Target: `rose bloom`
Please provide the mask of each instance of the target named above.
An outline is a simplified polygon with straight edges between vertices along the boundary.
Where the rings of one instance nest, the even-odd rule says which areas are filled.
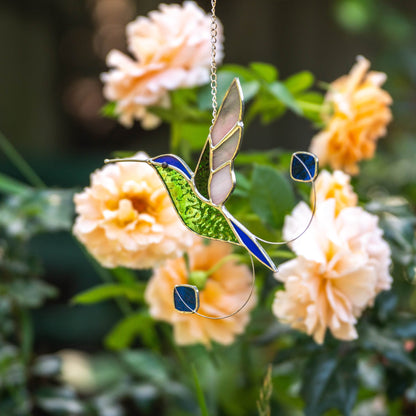
[[[382,231],[378,226],[378,218],[359,207],[346,207],[336,214],[336,201],[334,197],[321,202],[317,207],[315,217],[308,231],[290,246],[298,257],[281,265],[275,277],[284,283],[284,290],[277,291],[273,306],[273,310],[276,316],[294,328],[313,336],[317,343],[322,343],[327,329],[337,338],[343,340],[351,340],[357,338],[356,323],[365,308],[372,305],[377,294],[383,290],[388,290],[391,286],[392,279],[389,273],[390,259],[390,250],[388,244],[382,239]],[[302,219],[311,215],[311,209],[302,202],[295,207],[291,215],[285,220],[284,235],[293,235]]]
[[[74,235],[85,245],[88,250],[103,266],[111,268],[121,266],[138,269],[154,267],[169,258],[178,257],[192,242],[192,233],[182,223],[158,174],[148,165],[144,163],[121,162],[107,165],[91,174],[91,185],[74,196],[75,208],[78,215],[73,228]],[[140,159],[148,158],[145,153],[141,152],[133,157]]]
[[[340,78],[332,83],[330,90],[326,97],[326,103],[329,103],[333,110],[332,116],[326,120],[326,127],[312,139],[310,150],[317,155],[322,165],[329,165],[334,169],[340,169],[352,175],[359,172],[357,162],[364,159],[369,159],[373,157],[378,139],[386,134],[386,127],[391,120],[392,116],[389,106],[392,102],[391,96],[381,88],[386,79],[386,75],[380,72],[368,71],[371,63],[363,57],[359,56],[349,75]]]
[[[168,91],[183,88],[188,88],[207,83],[210,78],[211,46],[210,17],[193,1],[185,1],[182,6],[177,4],[161,4],[158,10],[150,12],[148,17],[140,16],[134,21],[128,24],[126,29],[128,46],[133,58],[128,56],[117,50],[113,50],[108,54],[107,61],[108,66],[112,68],[109,72],[102,74],[101,78],[104,83],[104,95],[108,100],[116,102],[116,112],[121,123],[128,127],[132,126],[134,119],[140,120],[144,128],[153,128],[157,126],[160,120],[155,116],[147,111],[147,106],[169,106],[169,98]],[[216,63],[222,62],[222,27],[218,19],[218,33],[216,49]]]
[[[183,257],[166,262],[166,264],[155,270],[146,288],[145,299],[150,306],[150,315],[156,319],[166,321],[173,325],[175,341],[180,345],[186,345],[200,343],[210,346],[212,340],[227,345],[232,343],[237,335],[242,333],[249,321],[250,313],[256,302],[254,293],[248,303],[241,311],[229,318],[220,320],[211,320],[192,314],[184,314],[175,310],[173,300],[173,293],[175,285],[188,284],[190,275],[187,270],[185,261]],[[194,272],[207,271],[220,262],[224,262],[215,272],[208,276],[204,288],[199,290],[200,300],[200,306],[198,312],[210,316],[222,316],[232,313],[241,306],[249,294],[253,278],[251,270],[246,266],[237,263],[235,259],[226,259],[232,252],[231,245],[224,242],[212,240],[207,244],[199,237],[195,237],[194,243],[188,252],[189,265],[190,273]]]
[[[338,215],[344,208],[349,207],[356,206],[358,201],[357,195],[354,191],[350,183],[350,176],[340,171],[334,171],[332,174],[326,170],[322,170],[319,174],[315,182],[316,196],[316,204],[318,205],[322,202],[333,197],[335,200],[335,214]]]

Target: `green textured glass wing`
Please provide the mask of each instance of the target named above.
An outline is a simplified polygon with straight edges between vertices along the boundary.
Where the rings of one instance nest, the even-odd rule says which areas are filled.
[[[237,244],[240,244],[228,222],[220,210],[203,201],[197,197],[190,184],[180,173],[172,169],[167,169],[160,166],[154,166],[164,183],[167,189],[177,211],[184,224],[190,229],[201,236],[225,241]]]
[[[196,188],[201,195],[207,199],[209,199],[208,188],[208,182],[210,174],[210,149],[209,138],[208,138],[202,151],[197,166],[195,170],[194,179],[194,183]]]

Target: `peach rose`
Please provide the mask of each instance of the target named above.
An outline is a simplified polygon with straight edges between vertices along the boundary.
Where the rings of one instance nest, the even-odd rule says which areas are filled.
[[[334,169],[340,169],[352,175],[360,172],[357,164],[360,160],[373,158],[377,140],[386,134],[386,127],[393,117],[389,107],[392,102],[391,96],[380,88],[386,79],[386,74],[379,72],[368,72],[371,63],[363,57],[359,56],[349,75],[341,77],[332,83],[330,90],[326,97],[326,102],[330,104],[333,110],[332,116],[326,120],[326,127],[312,139],[310,150],[317,155],[322,165],[329,165]]]
[[[276,316],[293,327],[314,337],[316,343],[322,343],[327,329],[338,339],[349,340],[357,338],[355,325],[365,308],[372,305],[376,296],[380,291],[390,289],[392,280],[388,270],[391,262],[389,245],[382,239],[382,231],[378,226],[378,218],[359,207],[345,207],[336,216],[336,200],[331,198],[321,202],[317,207],[316,214],[311,226],[305,234],[291,245],[293,251],[297,254],[296,258],[281,265],[275,277],[284,283],[284,290],[277,291],[273,306],[273,310]],[[310,208],[303,202],[296,206],[292,214],[285,220],[284,235],[292,235],[297,225],[302,219],[311,215]]]
[[[319,174],[315,182],[316,196],[316,205],[327,199],[334,198],[335,200],[335,214],[338,215],[344,208],[349,207],[356,206],[358,201],[357,195],[354,191],[350,183],[350,176],[340,171],[335,171],[331,173],[323,169]]]
[[[77,216],[73,229],[74,235],[85,245],[88,250],[103,266],[112,268],[119,266],[140,269],[153,267],[170,258],[178,257],[192,242],[191,232],[182,223],[159,176],[151,167],[144,163],[121,162],[108,165],[94,172],[91,176],[91,185],[82,192],[75,195],[74,199]],[[146,153],[140,152],[133,157],[142,159],[148,158]]]
[[[135,119],[140,120],[144,128],[155,128],[160,120],[146,110],[148,106],[169,106],[169,98],[168,91],[177,89],[197,86],[208,82],[210,74],[211,46],[210,17],[192,1],[186,1],[182,6],[175,4],[160,4],[159,10],[150,12],[148,17],[141,16],[127,25],[126,31],[127,35],[128,49],[133,54],[132,58],[116,50],[110,51],[107,58],[107,65],[112,68],[109,72],[102,74],[101,78],[104,83],[104,95],[108,100],[116,102],[116,112],[121,123],[130,127]],[[222,26],[218,20],[218,36],[216,62],[222,62]]]
[[[196,284],[200,286],[200,307],[198,312],[210,316],[222,316],[233,312],[240,307],[249,294],[253,277],[251,271],[247,266],[239,264],[231,257],[227,257],[232,253],[231,245],[223,242],[212,240],[207,244],[199,237],[194,237],[194,243],[188,252],[189,266],[188,272],[184,258],[180,258],[168,261],[166,264],[155,270],[146,288],[145,299],[150,306],[150,313],[154,318],[168,322],[173,325],[175,341],[180,345],[186,345],[200,343],[209,346],[212,341],[227,345],[232,343],[237,335],[242,333],[249,321],[251,311],[256,302],[254,294],[246,306],[237,314],[222,320],[211,320],[191,314],[184,314],[174,310],[173,297],[173,292],[175,285],[184,284]],[[201,272],[210,270],[217,265],[221,266],[206,278],[206,282],[193,282],[193,276],[201,276]]]

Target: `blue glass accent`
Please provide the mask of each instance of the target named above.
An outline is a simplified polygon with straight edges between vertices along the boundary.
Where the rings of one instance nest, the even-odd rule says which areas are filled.
[[[174,288],[173,292],[174,298],[174,306],[177,311],[182,312],[193,313],[197,311],[199,307],[199,294],[197,289],[195,286],[185,285],[179,285]]]
[[[304,152],[297,152],[292,155],[291,170],[291,175],[294,180],[299,181],[306,182],[310,182],[314,180],[317,174],[318,159],[312,154]]]
[[[277,271],[278,269],[268,256],[259,246],[255,241],[251,238],[233,221],[231,222],[236,232],[245,246],[257,259],[263,263],[273,271]]]
[[[176,167],[179,170],[184,173],[187,178],[191,180],[191,175],[189,167],[181,160],[177,157],[173,155],[165,155],[157,157],[156,157],[151,160],[153,161],[162,164],[162,163],[166,163],[170,166]]]

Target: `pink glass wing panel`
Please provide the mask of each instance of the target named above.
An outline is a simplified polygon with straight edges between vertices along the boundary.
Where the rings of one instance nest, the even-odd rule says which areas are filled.
[[[212,169],[215,170],[225,163],[233,159],[234,159],[239,147],[242,131],[241,127],[238,127],[235,132],[231,134],[228,138],[215,149],[213,150],[212,159]]]
[[[216,119],[211,131],[211,142],[214,147],[227,135],[227,133],[235,126],[237,122],[241,120],[242,112],[243,99],[240,85],[238,80],[235,78],[227,92],[220,108]]]
[[[209,187],[210,195],[211,202],[215,205],[220,205],[225,202],[228,197],[232,191],[234,187],[234,177],[232,173],[231,166],[231,162],[212,174],[210,183]]]

